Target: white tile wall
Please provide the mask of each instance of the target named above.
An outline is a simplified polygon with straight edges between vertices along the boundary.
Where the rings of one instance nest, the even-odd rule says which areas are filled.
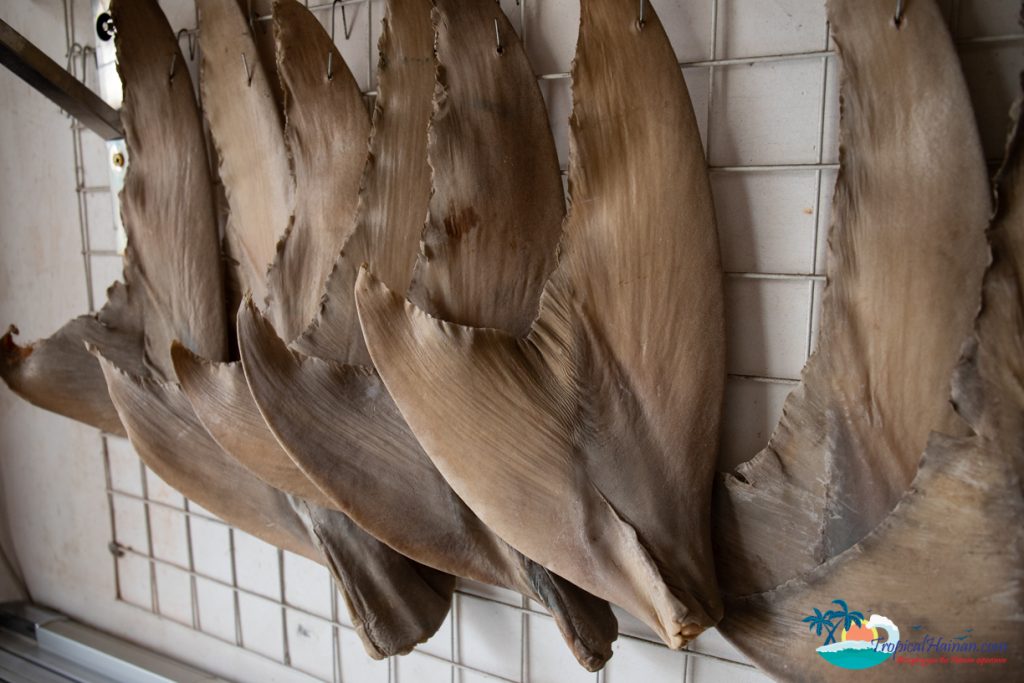
[[[814,340],[837,151],[837,59],[831,57],[823,4],[816,0],[653,0],[681,63],[710,159],[727,285],[730,378],[727,389],[721,467],[731,467],[763,448]],[[462,581],[452,614],[434,637],[408,657],[378,662],[366,656],[324,567],[274,549],[209,517],[198,505],[186,505],[180,496],[150,472],[143,472],[128,442],[112,437],[105,442],[110,476],[113,534],[123,553],[116,563],[118,598],[216,638],[215,655],[196,662],[231,678],[237,666],[253,667],[236,645],[259,654],[268,680],[338,680],[355,683],[517,681],[689,682],[766,680],[714,630],[694,642],[691,654],[667,651],[638,621],[622,613],[614,658],[598,677],[576,665],[547,614],[523,611],[519,595]],[[1018,0],[942,0],[960,46],[988,157],[996,160],[1001,152],[1007,111],[1021,62],[1021,40],[993,41],[991,37],[1017,33]],[[571,105],[568,72],[580,20],[577,0],[501,0],[501,5],[523,36],[547,103],[562,167],[567,161],[567,118]],[[345,39],[340,7],[334,21],[338,45],[363,90],[372,90],[382,1],[347,8],[351,37]],[[86,206],[93,250],[91,283],[98,304],[107,285],[120,276],[120,260],[102,253],[115,247],[110,200],[97,192]],[[106,149],[87,133],[83,139],[84,185],[106,184]],[[196,658],[175,640],[159,639],[162,627],[153,617],[134,635],[185,659]],[[160,0],[175,29],[194,27],[194,11],[190,0]],[[45,290],[55,282],[43,268],[35,285]],[[88,0],[69,0],[81,14],[88,14]],[[270,0],[253,0],[257,13],[265,13]],[[796,53],[812,53],[804,58],[772,59]],[[328,26],[329,11],[318,12]]]

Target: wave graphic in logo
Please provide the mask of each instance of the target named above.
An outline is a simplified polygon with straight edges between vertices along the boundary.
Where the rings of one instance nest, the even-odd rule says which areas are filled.
[[[873,613],[870,618],[858,625],[851,624],[850,628],[843,630],[840,640],[818,647],[815,651],[829,663],[840,668],[853,670],[866,669],[880,664],[891,657],[894,653],[875,648],[880,638],[879,629],[884,629],[888,642],[894,643],[899,641],[900,636],[898,627],[889,619]]]

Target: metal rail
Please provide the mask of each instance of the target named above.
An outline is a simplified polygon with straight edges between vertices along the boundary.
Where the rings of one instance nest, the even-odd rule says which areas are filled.
[[[2,64],[83,124],[106,140],[124,138],[124,132],[119,113],[108,105],[97,95],[5,22],[0,19],[0,64]]]

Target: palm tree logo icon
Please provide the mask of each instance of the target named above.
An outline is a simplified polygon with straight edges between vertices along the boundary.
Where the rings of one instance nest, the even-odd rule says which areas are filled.
[[[832,600],[832,604],[838,605],[840,609],[836,610],[831,609],[823,613],[818,609],[814,607],[814,614],[806,617],[801,621],[809,623],[809,629],[815,631],[816,635],[821,635],[823,630],[828,631],[824,645],[829,645],[836,642],[835,633],[841,624],[843,629],[848,631],[853,625],[860,626],[865,620],[863,613],[856,611],[850,611],[846,602],[841,599]]]
[[[894,649],[876,647],[882,639],[878,629],[885,631],[886,640],[894,644],[899,640],[899,630],[893,622],[884,616],[873,614],[867,620],[863,612],[850,609],[846,600],[836,599],[830,603],[836,607],[823,611],[814,607],[812,613],[801,620],[818,636],[825,634],[824,644],[815,650],[829,663],[844,669],[865,669],[881,663],[893,655]]]

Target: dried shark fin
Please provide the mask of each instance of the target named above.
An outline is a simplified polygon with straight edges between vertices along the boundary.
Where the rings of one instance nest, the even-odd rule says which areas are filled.
[[[536,316],[539,297],[554,265],[565,207],[556,151],[539,87],[520,40],[498,4],[484,0],[436,0],[433,12],[437,66],[436,84],[428,142],[428,158],[433,172],[430,208],[410,289],[409,298],[431,313],[461,324],[502,329],[514,334],[525,333]]]
[[[379,43],[378,90],[367,158],[362,177],[353,229],[328,280],[320,313],[300,338],[291,344],[305,354],[344,363],[370,365],[352,295],[359,265],[371,261],[379,276],[401,292],[408,289],[430,196],[430,172],[426,153],[427,139],[426,132],[432,109],[431,99],[435,76],[430,0],[388,0]]]
[[[172,352],[177,378],[196,415],[209,433],[225,452],[233,457],[250,472],[271,486],[320,506],[335,507],[312,481],[299,471],[277,443],[254,404],[240,363],[213,363],[193,354],[181,345],[175,345]]]
[[[937,5],[931,0],[913,3],[897,28],[890,1],[830,0],[829,17],[842,62],[841,167],[836,187],[829,247],[828,282],[824,290],[818,348],[803,370],[802,383],[788,398],[779,424],[766,449],[725,477],[716,499],[715,538],[720,579],[727,594],[738,595],[768,590],[802,574],[856,543],[888,514],[910,484],[931,429],[956,437],[967,428],[948,403],[950,375],[972,323],[986,259],[984,232],[992,201],[975,121],[955,50]]]
[[[1024,493],[1021,476],[1024,463],[1024,269],[1024,137],[1018,117],[1005,164],[997,179],[999,207],[990,229],[991,263],[984,277],[982,307],[952,379],[952,396],[958,411],[971,428],[967,437],[932,433],[919,468],[907,492],[881,523],[858,543],[799,578],[768,592],[727,600],[727,616],[720,625],[722,632],[770,674],[795,680],[827,678],[832,669],[819,660],[812,646],[793,648],[793,643],[807,638],[802,619],[810,605],[825,604],[840,596],[851,606],[884,615],[901,627],[920,631],[894,637],[912,642],[944,636],[949,643],[966,628],[971,634],[964,644],[1007,643],[1009,648],[991,654],[1007,662],[990,666],[962,665],[943,667],[943,681],[1018,681],[1024,674],[1024,654],[1018,645],[1024,641],[1024,550]],[[932,667],[900,667],[902,680],[934,680]],[[858,680],[891,680],[892,667],[880,666],[858,673]]]
[[[408,284],[429,196],[426,131],[434,80],[429,2],[391,2],[381,41],[381,76],[370,158],[365,172],[356,229],[332,275],[320,320],[294,346],[324,357],[299,358],[252,305],[243,307],[238,316],[238,337],[249,386],[269,425],[303,471],[360,525],[401,552],[434,567],[518,591],[548,607],[577,658],[591,671],[605,664],[618,628],[608,605],[522,556],[488,530],[451,490],[418,445],[369,362],[358,326],[352,291],[357,264],[367,260],[403,290]],[[552,259],[563,212],[560,182],[541,97],[517,39],[507,36],[502,61],[486,69],[458,74],[458,87],[443,95],[454,114],[438,126],[444,134],[432,144],[436,180],[449,200],[438,202],[436,223],[444,223],[461,188],[465,196],[503,219],[497,230],[481,224],[480,233],[463,244],[453,235],[449,260],[460,268],[475,267],[486,273],[470,291],[444,292],[438,300],[476,299],[487,310],[510,288],[494,281],[491,269],[472,259],[506,249],[505,275],[540,270],[541,283]],[[461,23],[454,28],[434,14],[445,45],[438,58],[462,69],[479,55],[481,44],[493,46],[494,19],[501,12],[481,2],[459,14]],[[455,135],[480,125],[493,140],[478,166],[488,168],[496,157],[514,156],[521,175],[504,177],[489,171],[481,179],[453,178],[449,152],[466,164],[477,155],[476,135]],[[534,299],[512,304],[509,311],[490,311],[487,321],[514,327],[535,308],[539,287],[514,296]],[[419,139],[410,138],[411,125],[395,126],[408,119],[424,121]],[[513,217],[541,221],[532,231],[519,230]],[[422,193],[396,193],[393,187],[422,186]],[[528,152],[535,139],[547,140],[537,153]],[[485,95],[474,92],[475,77],[485,85]],[[448,36],[455,32],[463,39],[452,43]],[[436,261],[431,267],[441,269],[447,261]],[[522,244],[508,251],[509,241]]]
[[[276,253],[279,236],[289,227],[292,205],[293,180],[285,144],[282,116],[270,82],[276,77],[264,67],[249,30],[249,22],[237,3],[223,0],[197,0],[200,20],[201,86],[205,112],[219,160],[219,170],[230,209],[226,230],[225,250],[231,264],[228,274],[234,300],[250,290],[257,301],[264,302],[267,296],[266,273]]]
[[[267,424],[305,474],[361,526],[402,553],[428,565],[475,580],[516,590],[547,606],[578,660],[591,671],[601,667],[611,655],[610,645],[617,635],[616,622],[606,602],[587,594],[526,558],[492,533],[455,494],[423,452],[373,368],[345,365],[301,355],[289,350],[266,319],[250,304],[238,313],[242,358],[252,392]]]
[[[434,633],[446,617],[455,580],[403,557],[367,534],[341,514],[292,497],[258,479],[226,453],[209,434],[179,385],[126,374],[93,349],[100,361],[113,400],[135,448],[146,464],[170,485],[228,523],[278,547],[326,564],[338,581],[353,620],[369,655],[378,658],[405,653]]]
[[[147,375],[149,371],[144,362],[143,304],[135,289],[118,282],[108,288],[106,305],[96,314],[80,316],[72,320],[51,336],[26,347],[19,347],[11,337],[18,332],[13,325],[0,340],[0,374],[11,389],[24,399],[35,405],[113,434],[126,435],[113,403],[110,399],[101,368],[84,346],[88,343],[102,349],[120,364],[139,375]]]
[[[274,4],[273,19],[277,43],[277,69],[285,94],[285,137],[295,177],[294,212],[292,222],[277,248],[276,256],[267,276],[270,306],[283,334],[290,339],[298,336],[317,316],[327,278],[342,247],[352,231],[360,180],[366,159],[370,121],[359,87],[327,32],[307,8],[295,0],[279,0]]]
[[[86,351],[85,344],[95,345],[118,364],[137,375],[168,375],[170,339],[179,338],[198,351],[219,359],[226,353],[227,335],[215,213],[200,118],[186,64],[170,26],[154,0],[116,1],[111,6],[120,28],[116,44],[125,97],[122,113],[131,158],[121,202],[130,245],[124,257],[125,284],[117,283],[107,291],[107,302],[99,313],[75,318],[47,339],[26,348],[16,346],[9,331],[0,342],[0,374],[15,392],[39,406],[115,434],[125,434],[96,360]],[[177,63],[173,79],[168,79],[168,67]]]
[[[249,473],[225,454],[196,417],[191,405],[178,385],[133,375],[119,369],[94,346],[91,350],[98,360],[106,379],[110,394],[134,447],[147,466],[174,488],[225,521],[269,543],[315,560],[317,555],[301,520],[292,508],[285,494],[267,485]]]
[[[375,659],[405,654],[434,634],[447,617],[455,587],[455,577],[410,560],[389,548],[364,531],[343,513],[307,505],[311,531],[323,553],[327,565],[338,580],[340,591],[368,654]]]
[[[146,303],[144,321],[147,360],[163,378],[173,378],[169,344],[176,339],[203,356],[219,359],[227,356],[228,332],[224,301],[223,273],[211,181],[200,115],[185,60],[171,27],[155,0],[114,0],[111,9],[117,25],[118,69],[124,84],[123,118],[130,161],[120,201],[135,259],[135,274],[130,283],[144,290]],[[168,65],[176,65],[172,77],[168,78]]]
[[[635,4],[622,0],[584,0],[574,77],[570,179],[572,199],[560,263],[545,291],[539,318],[528,338],[518,339],[500,331],[460,326],[429,317],[363,271],[355,293],[367,345],[383,380],[418,440],[453,489],[491,529],[527,556],[587,591],[621,605],[647,623],[672,647],[680,647],[719,619],[721,612],[711,555],[709,528],[710,495],[725,372],[721,272],[709,184],[700,139],[686,88],[664,30],[652,11],[643,27],[636,26]],[[631,82],[628,97],[618,84]]]

